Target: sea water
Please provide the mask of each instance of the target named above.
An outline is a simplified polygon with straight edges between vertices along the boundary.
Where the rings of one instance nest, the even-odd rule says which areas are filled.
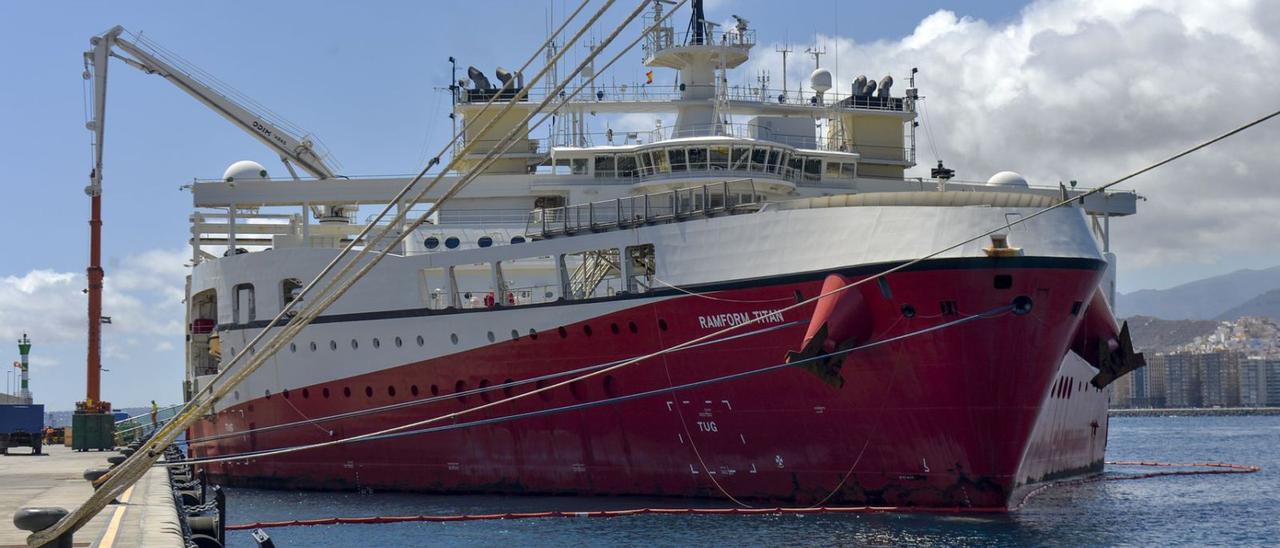
[[[550,518],[522,520],[299,527],[268,529],[277,546],[334,546],[367,547],[447,545],[484,546],[817,546],[882,545],[1055,546],[1280,545],[1280,417],[1232,417],[1112,418],[1107,460],[1155,460],[1169,462],[1214,461],[1262,465],[1264,471],[1254,474],[1164,477],[1130,481],[1108,481],[1052,488],[1032,498],[1022,510],[1004,515],[865,514],[859,515],[669,516],[646,515],[611,518]],[[431,495],[294,492],[228,488],[229,523],[329,517],[590,510],[682,506],[732,506],[728,501],[678,501],[659,499],[604,497],[439,496]],[[228,532],[229,546],[257,546],[246,531]],[[1107,467],[1109,476],[1147,471],[1125,467]]]

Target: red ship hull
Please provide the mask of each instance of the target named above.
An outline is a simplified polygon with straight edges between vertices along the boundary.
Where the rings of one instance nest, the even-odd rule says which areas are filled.
[[[803,504],[1006,509],[1021,486],[1049,477],[1018,477],[1043,406],[1063,395],[1060,368],[1086,304],[1098,286],[1104,263],[1086,259],[968,259],[929,263],[855,288],[870,325],[866,343],[911,333],[1000,307],[1023,295],[1033,301],[1031,313],[984,318],[849,354],[836,372],[840,386],[806,368],[794,367],[643,399],[449,431],[402,436],[209,465],[210,476],[227,484],[285,488],[392,490],[471,493],[539,493],[705,497]],[[703,296],[686,295],[640,305],[581,322],[464,352],[237,403],[191,428],[189,437],[227,436],[191,445],[192,457],[209,457],[326,441],[403,425],[529,391],[532,384],[337,421],[229,436],[237,432],[452,393],[639,356],[716,331],[719,327],[788,306],[820,292],[825,274],[751,282]],[[781,364],[805,339],[815,307],[811,304],[739,330],[753,335],[676,352],[456,419],[460,422],[607,399]],[[1054,457],[1067,465],[1054,476],[1098,471],[1097,424],[1063,422],[1057,436],[1069,440]]]

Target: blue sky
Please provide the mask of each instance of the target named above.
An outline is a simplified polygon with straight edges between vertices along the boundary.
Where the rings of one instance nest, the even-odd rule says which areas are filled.
[[[68,408],[81,391],[83,343],[75,319],[84,314],[77,279],[86,264],[89,150],[81,56],[90,37],[118,24],[154,40],[323,139],[350,175],[415,172],[448,135],[448,96],[433,88],[449,84],[449,55],[489,71],[499,65],[515,68],[544,37],[548,9],[563,13],[567,2],[135,2],[0,2],[0,30],[11,46],[0,82],[0,177],[10,198],[0,222],[10,236],[2,241],[0,300],[0,336],[35,327],[36,392],[54,408]],[[919,64],[939,153],[973,180],[1007,167],[1040,177],[1032,182],[1052,184],[1062,177],[1098,182],[1255,113],[1266,100],[1221,90],[1237,107],[1189,116],[1186,135],[1160,126],[1167,112],[1144,110],[1165,87],[1188,86],[1186,71],[1202,56],[1209,72],[1222,57],[1206,53],[1218,40],[1242,39],[1254,55],[1234,55],[1230,76],[1247,72],[1250,86],[1276,89],[1274,11],[1246,1],[1209,14],[1192,2],[1122,7],[1085,0],[965,3],[708,0],[709,19],[742,15],[757,29],[757,54],[748,69],[780,72],[773,44],[788,39],[798,51],[819,40],[839,59],[845,82],[856,71],[896,73]],[[216,178],[233,161],[253,158],[283,176],[281,165],[266,149],[166,82],[115,62],[111,67],[104,180],[106,270],[120,291],[105,313],[130,320],[107,327],[110,349],[104,390],[122,406],[151,400],[177,401],[181,376],[181,259],[187,238],[190,195],[178,188],[193,178]],[[1275,247],[1204,256],[1170,238],[1189,213],[1169,205],[1188,198],[1141,188],[1155,203],[1155,226],[1120,223],[1121,289],[1162,287],[1210,274],[1280,263]],[[1190,180],[1225,171],[1246,180],[1268,172],[1253,156],[1224,154],[1167,176]],[[1184,238],[1208,244],[1220,236],[1227,239],[1256,212],[1227,209],[1211,218],[1199,216]],[[1079,92],[1054,98],[1027,91],[1054,77]],[[614,71],[617,81],[639,81],[644,71],[635,52]],[[789,81],[795,85],[811,67],[811,60],[794,56]],[[595,34],[605,34],[633,3],[622,0]],[[1098,124],[1086,124],[1080,113],[1112,109]],[[931,143],[920,142],[921,164],[932,162]],[[1111,85],[1129,89],[1117,99],[1104,99]],[[1099,105],[1080,104],[1079,97],[1099,97]],[[1090,50],[1097,41],[1110,50]],[[1031,131],[1021,137],[1008,127]]]

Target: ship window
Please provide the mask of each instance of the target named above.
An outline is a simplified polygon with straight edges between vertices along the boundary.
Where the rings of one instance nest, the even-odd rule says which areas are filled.
[[[373,390],[371,386],[366,386],[365,391],[366,396],[368,397],[372,397],[373,395]]]
[[[652,157],[646,152],[640,152],[638,157],[640,168],[639,176],[649,175],[653,173],[653,166]]]
[[[493,242],[492,238],[488,236],[481,236],[477,241],[478,246],[482,248],[486,248],[492,246]]]
[[[730,147],[726,146],[714,146],[709,149],[710,170],[726,170],[728,166]]]
[[[634,177],[636,174],[636,155],[627,154],[617,156],[617,177]]]
[[[620,329],[617,323],[616,322],[610,324],[610,329],[612,333],[616,335],[620,333]]]
[[[387,387],[388,396],[393,397],[395,397],[396,393],[394,386],[390,385]]]
[[[505,397],[512,397],[513,393],[512,385],[514,381],[510,378],[506,378],[503,383],[503,393]]]
[[[746,170],[750,156],[750,147],[734,146],[732,150],[732,161],[731,170]]]
[[[634,334],[638,332],[638,328],[637,324],[633,321],[628,322],[628,328],[630,332]]]
[[[329,344],[331,351],[336,351],[337,346],[336,341],[332,340],[331,340]]]
[[[528,332],[529,336],[532,340],[537,340],[538,336],[538,334],[536,330],[532,328],[530,328]]]
[[[254,285],[245,283],[233,286],[233,293],[234,297],[233,306],[233,315],[234,323],[242,324],[254,321],[256,313],[255,304]]]
[[[430,387],[430,391],[433,396],[438,396],[439,394],[439,390],[438,385],[434,384],[433,383]]]
[[[394,345],[399,349],[402,345],[402,341],[401,337],[397,336],[394,339]]]
[[[304,399],[309,399],[309,389],[305,388],[301,391]]]
[[[1013,284],[1012,276],[1007,274],[995,275],[993,281],[993,287],[996,289],[1010,289]]]
[[[459,341],[459,336],[455,333],[451,333],[450,338],[451,342],[456,345]]]
[[[517,244],[524,243],[526,242],[526,238],[522,236],[516,235],[518,236],[513,236],[510,241],[511,244]]]
[[[422,347],[424,344],[424,338],[420,335],[416,337],[416,342],[419,347]]]
[[[596,155],[594,158],[594,175],[597,177],[614,177],[616,173],[615,171],[616,161],[614,155]]]
[[[588,160],[586,159],[575,158],[571,160],[571,173],[575,175],[580,175],[587,174],[588,170]]]
[[[330,396],[330,392],[329,388],[325,387],[322,390],[322,397],[328,399]]]
[[[854,179],[856,176],[856,163],[843,163],[841,170],[841,177],[847,179]]]
[[[583,327],[583,331],[586,336],[591,336],[592,334],[592,329],[589,324],[584,324]]]
[[[563,338],[567,338],[568,333],[566,329],[562,326],[558,328],[559,337]]]
[[[288,389],[284,389],[283,392],[283,394],[286,399],[290,398],[290,392]]]
[[[344,387],[343,389],[344,397],[348,397],[347,398],[351,397],[351,391],[349,387]]]
[[[292,353],[296,352],[296,343],[290,343],[290,352]]]
[[[768,162],[768,166],[767,171],[770,173],[777,173],[779,170],[779,163],[781,155],[781,151],[777,149],[772,149],[769,151]]]
[[[358,342],[356,339],[352,339],[350,343],[352,349],[354,350],[358,349]]]
[[[315,342],[311,341],[309,346],[311,351],[314,352],[317,350],[317,346]]]
[[[667,151],[668,158],[672,171],[686,171],[686,157],[684,149],[674,148]]]
[[[445,240],[445,246],[449,249],[456,249],[460,244],[459,238],[451,236]]]
[[[802,169],[804,160],[803,157],[793,154],[788,159],[786,164],[789,170],[788,176],[796,177]]]
[[[1071,315],[1074,316],[1078,315],[1083,305],[1082,301],[1076,301],[1072,303],[1071,311]]]
[[[436,249],[440,245],[440,241],[438,237],[432,236],[425,239],[424,244],[427,249]]]
[[[767,160],[769,149],[764,147],[755,147],[752,151],[750,170],[755,171],[764,171]]]
[[[494,342],[495,340],[495,336],[493,332],[488,330],[487,334],[487,338],[489,342]]]
[[[512,340],[518,340],[520,336],[518,330],[513,329],[511,332],[511,336]]]
[[[491,401],[492,396],[488,390],[491,383],[486,379],[482,379],[479,384],[479,389],[483,391],[480,394],[480,396],[483,401],[487,403]]]
[[[668,325],[665,319],[659,319],[658,322],[658,326],[661,331],[667,331],[668,329]]]
[[[815,181],[819,180],[821,175],[822,161],[820,158],[810,158],[812,157],[804,159],[804,177],[806,180]]]
[[[461,393],[465,391],[467,386],[465,380],[458,380],[455,384],[455,394]],[[466,395],[456,397],[458,401],[464,403],[466,402]]]
[[[298,278],[287,278],[281,281],[281,308],[284,308],[297,297],[303,288],[303,284]]]
[[[380,341],[377,337],[372,339],[372,344],[375,349],[380,347]]]
[[[410,390],[412,396],[417,397],[419,394],[419,389],[417,385],[411,385]]]
[[[670,173],[670,164],[667,156],[662,150],[650,152],[652,157],[652,161],[657,173]]]
[[[694,170],[705,171],[707,168],[707,148],[698,147],[688,149],[688,161],[690,170]]]
[[[827,179],[834,179],[840,177],[841,164],[833,161],[827,161],[826,164],[824,177]]]

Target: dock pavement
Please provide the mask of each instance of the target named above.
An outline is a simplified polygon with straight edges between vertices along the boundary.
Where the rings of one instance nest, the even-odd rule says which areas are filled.
[[[45,446],[43,455],[30,455],[25,448],[11,449],[9,456],[0,456],[0,548],[25,548],[29,532],[18,529],[13,522],[12,515],[22,507],[51,506],[73,510],[92,495],[92,486],[82,475],[86,469],[108,467],[107,458],[120,453],[113,451],[77,452],[63,446]],[[180,548],[184,545],[167,472],[160,468],[154,468],[120,497],[119,504],[109,505],[73,535],[73,547],[169,547]]]

